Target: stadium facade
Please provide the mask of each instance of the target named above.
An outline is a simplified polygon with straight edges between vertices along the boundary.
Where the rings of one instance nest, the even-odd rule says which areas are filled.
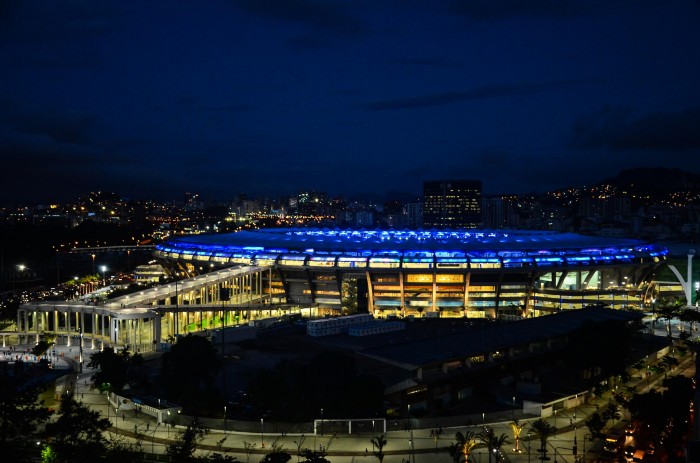
[[[226,234],[198,235],[173,239],[156,247],[155,255],[166,265],[190,276],[227,266],[252,265],[269,267],[257,290],[272,302],[315,306],[322,313],[340,313],[357,305],[360,312],[367,311],[379,317],[392,315],[433,317],[452,316],[483,317],[533,316],[599,304],[615,308],[640,307],[652,301],[658,289],[651,283],[667,252],[664,247],[639,241],[543,231],[434,230],[430,231],[353,230],[292,228],[288,229],[267,229]]]

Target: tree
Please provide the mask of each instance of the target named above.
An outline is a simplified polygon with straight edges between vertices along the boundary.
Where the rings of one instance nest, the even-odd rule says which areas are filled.
[[[167,448],[166,453],[170,458],[172,462],[183,463],[194,461],[193,456],[197,446],[204,438],[208,430],[204,427],[195,419],[192,423],[187,426],[185,430],[181,432]]]
[[[51,422],[46,425],[45,433],[51,442],[51,446],[57,457],[57,461],[75,463],[95,461],[95,455],[103,455],[106,451],[106,446],[102,435],[111,425],[108,419],[100,417],[99,412],[91,410],[86,406],[77,402],[72,397],[63,399],[57,420]]]
[[[620,408],[616,403],[609,402],[602,411],[602,416],[604,420],[612,420],[614,427],[615,421],[621,418]]]
[[[358,288],[356,279],[351,279],[347,278],[342,281],[342,293],[341,306],[347,313],[352,314],[357,313],[358,299]]]
[[[312,450],[307,448],[302,450],[299,454],[300,457],[304,458],[301,463],[330,463],[330,461],[326,458],[327,454],[324,450],[318,450],[320,451]]]
[[[55,344],[55,340],[56,336],[55,333],[46,332],[42,335],[42,339],[31,349],[32,354],[39,358],[43,355]]]
[[[31,436],[36,430],[39,424],[47,421],[50,416],[49,410],[38,400],[39,394],[43,391],[43,387],[30,382],[31,377],[30,368],[21,362],[16,362],[13,368],[6,363],[0,364],[0,443],[19,436]]]
[[[602,435],[602,431],[605,426],[606,421],[600,413],[596,411],[591,414],[585,421],[585,423],[593,437],[597,437]]]
[[[270,452],[262,459],[260,463],[287,463],[292,458],[290,454],[284,450],[283,445],[273,444]]]
[[[672,299],[668,298],[664,298],[659,300],[652,311],[657,319],[661,318],[666,320],[667,324],[667,332],[669,343],[672,343],[672,336],[671,325],[672,319],[680,316],[681,307],[683,306],[683,302],[678,298]]]
[[[546,455],[547,451],[546,446],[547,439],[552,436],[556,434],[557,428],[552,425],[543,419],[541,418],[531,423],[530,427],[535,434],[540,440],[540,447],[539,451],[542,453],[541,460],[547,460],[548,458]]]
[[[255,451],[256,443],[249,442],[244,440],[245,441],[242,441],[246,455],[247,459],[247,463],[249,463],[251,454]]]
[[[486,428],[477,435],[478,439],[488,448],[489,462],[490,463],[492,459],[492,455],[495,455],[496,459],[496,463],[501,459],[501,448],[508,441],[508,437],[504,434],[497,436],[492,428]]]
[[[216,350],[210,341],[203,337],[190,334],[179,339],[169,352],[164,353],[162,357],[161,378],[166,387],[167,398],[182,405],[185,413],[203,413],[209,410],[220,410],[219,406],[221,401],[220,397],[213,389],[213,384],[221,365],[218,359]]]
[[[455,436],[457,442],[451,444],[449,449],[455,463],[462,462],[467,463],[472,450],[478,443],[477,435],[471,431],[467,431],[463,434],[458,431]]]
[[[109,347],[101,351],[93,354],[87,366],[98,370],[91,376],[93,387],[97,388],[101,391],[108,391],[119,392],[123,389],[125,385],[136,380],[136,374],[143,362],[143,358],[140,354],[132,355],[126,348],[117,353],[113,348]]]
[[[383,449],[387,445],[387,440],[384,434],[371,438],[371,442],[373,446],[376,450],[373,451],[373,455],[378,459],[379,463],[382,463],[385,456]]]
[[[517,419],[511,422],[510,424],[513,434],[515,441],[515,445],[514,452],[519,453],[522,451],[519,447],[519,443],[521,434],[523,429],[528,423],[519,424]]]

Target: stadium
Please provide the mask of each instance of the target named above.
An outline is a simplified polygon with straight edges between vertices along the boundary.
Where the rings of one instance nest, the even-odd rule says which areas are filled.
[[[667,251],[663,246],[633,240],[544,231],[494,230],[411,231],[286,228],[239,232],[228,234],[196,235],[173,239],[156,247],[155,255],[170,270],[184,276],[193,276],[225,267],[252,265],[268,268],[255,291],[269,298],[269,302],[315,307],[318,314],[330,315],[357,311],[370,313],[378,317],[460,317],[513,318],[530,317],[593,305],[604,305],[615,309],[642,307],[658,296],[659,287],[653,283],[655,274],[666,259]]]

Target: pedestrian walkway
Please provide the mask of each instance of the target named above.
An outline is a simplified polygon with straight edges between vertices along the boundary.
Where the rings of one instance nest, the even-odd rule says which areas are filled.
[[[531,463],[539,458],[539,440],[533,435],[528,436],[529,424],[539,418],[509,413],[501,415],[502,420],[492,415],[489,422],[471,426],[445,427],[442,434],[437,435],[429,429],[389,430],[386,434],[387,443],[383,450],[386,463],[408,462],[412,463],[447,462],[453,461],[446,450],[455,439],[455,433],[469,431],[479,433],[484,426],[493,429],[496,435],[506,434],[511,442],[502,449],[505,463]],[[372,448],[371,435],[316,435],[226,432],[212,429],[206,436],[199,447],[199,453],[217,452],[230,454],[242,461],[258,461],[259,456],[268,453],[271,446],[280,447],[294,456],[306,448],[318,450],[323,448],[334,463],[377,461]],[[73,369],[73,374],[65,377],[62,389],[112,421],[110,432],[142,444],[143,451],[161,455],[183,428],[156,423],[153,417],[133,410],[119,411],[109,406],[106,395],[89,388],[91,372],[86,366],[80,374],[76,363],[70,356],[63,356],[57,365]],[[598,439],[592,439],[584,422],[590,415],[608,404],[612,398],[613,391],[608,391],[600,396],[591,398],[573,409],[564,409],[545,420],[557,428],[557,433],[548,440],[548,454],[559,463],[581,463],[594,462],[601,445]],[[633,387],[638,393],[660,387],[667,374],[661,373],[648,376],[637,376],[619,387]],[[521,434],[520,452],[514,452],[513,434],[510,425],[513,415],[522,423],[528,423]],[[690,355],[672,372],[693,375],[695,370],[694,357]],[[471,461],[475,463],[488,463],[488,451],[479,445],[473,450]],[[623,418],[616,423],[616,428],[623,428],[629,421]],[[578,449],[574,456],[574,445]]]

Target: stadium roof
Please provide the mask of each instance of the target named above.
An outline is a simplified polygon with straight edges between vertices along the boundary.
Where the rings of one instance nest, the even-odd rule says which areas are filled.
[[[519,255],[537,255],[567,251],[579,254],[596,255],[617,254],[621,252],[638,253],[654,256],[666,254],[665,248],[632,239],[612,238],[546,231],[500,230],[357,230],[294,228],[275,228],[224,234],[195,235],[173,239],[157,246],[158,250],[166,252],[219,253],[241,252],[246,253],[297,254],[344,254],[369,255],[399,253],[404,255],[461,251],[465,252],[486,253],[502,256],[506,254]]]

